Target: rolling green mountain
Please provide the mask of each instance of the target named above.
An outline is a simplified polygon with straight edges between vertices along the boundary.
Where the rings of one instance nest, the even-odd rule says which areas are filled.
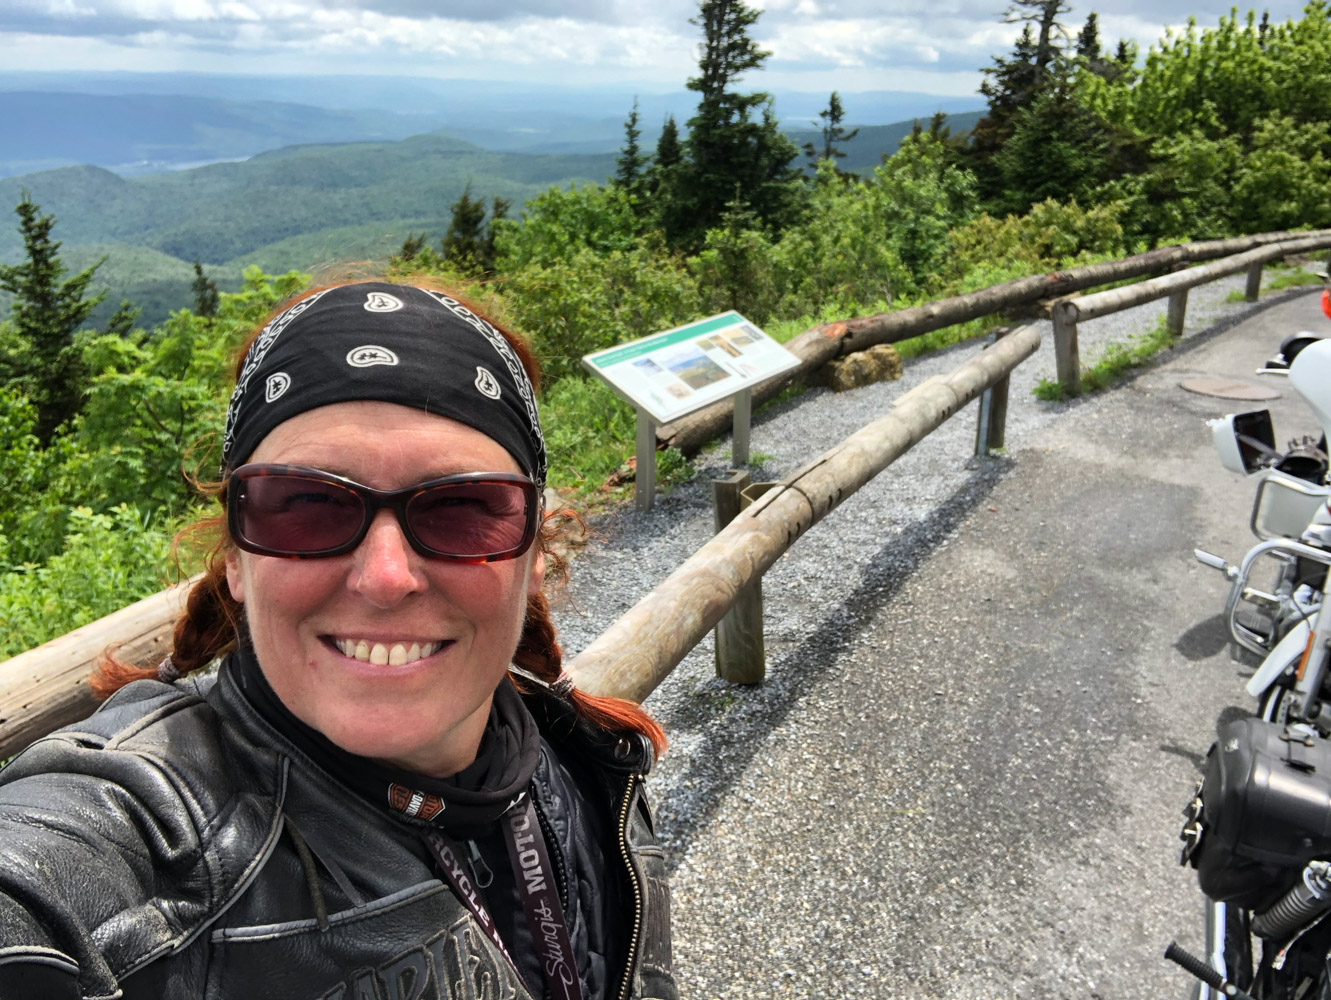
[[[839,162],[840,168],[848,172],[867,172],[881,164],[883,155],[895,153],[903,139],[912,132],[916,119],[884,125],[859,127],[859,134],[853,139],[838,146],[847,156]],[[963,135],[969,132],[986,112],[980,111],[948,114],[946,123],[953,135]],[[807,142],[811,142],[821,150],[822,136],[818,130],[788,130],[787,134],[801,147]],[[927,127],[929,119],[919,119],[920,125]]]
[[[98,164],[127,176],[181,168],[215,161],[239,159],[293,143],[401,139],[439,127],[444,120],[437,114],[405,114],[384,110],[346,110],[272,100],[242,101],[187,95],[65,93],[22,90],[0,93],[6,137],[0,152],[0,177],[78,164]]]
[[[616,153],[542,154],[495,152],[438,132],[398,140],[292,146],[261,153],[241,162],[223,162],[177,172],[126,178],[96,166],[76,166],[0,179],[0,206],[17,204],[25,191],[57,221],[55,236],[63,242],[62,258],[72,271],[106,256],[94,286],[110,293],[89,322],[100,326],[124,297],[142,309],[141,322],[148,327],[191,302],[192,262],[197,258],[223,291],[238,287],[244,266],[255,263],[269,273],[298,269],[331,275],[350,262],[384,262],[410,232],[424,233],[437,242],[447,229],[451,205],[467,186],[486,202],[495,195],[510,199],[515,208],[552,184],[602,181],[614,171]],[[843,170],[870,170],[895,149],[914,123],[907,120],[890,125],[862,127],[856,139],[844,145]],[[14,262],[22,256],[17,226],[0,220],[0,261]],[[955,133],[969,129],[980,113],[953,115],[948,121]],[[790,132],[798,143],[821,140],[815,130]]]
[[[108,255],[97,282],[111,293],[91,322],[101,322],[123,297],[142,307],[145,326],[162,320],[169,309],[189,305],[193,260],[199,259],[222,288],[237,284],[244,264],[257,263],[268,271],[323,268],[341,261],[386,258],[410,232],[425,232],[436,242],[445,233],[451,205],[470,183],[473,194],[487,200],[498,194],[517,206],[553,184],[602,181],[614,170],[614,154],[542,155],[490,152],[456,139],[431,133],[398,141],[288,147],[257,155],[244,162],[220,163],[185,171],[126,179],[96,166],[69,167],[0,180],[0,205],[16,205],[24,192],[58,220],[54,235],[63,242],[65,262],[73,267]],[[15,224],[0,226],[0,260],[12,262],[22,257],[21,241]]]

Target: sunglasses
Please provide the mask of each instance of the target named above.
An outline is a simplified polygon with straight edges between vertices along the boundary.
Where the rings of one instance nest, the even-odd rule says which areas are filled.
[[[535,538],[540,505],[536,485],[525,476],[508,473],[471,473],[438,478],[396,491],[381,491],[329,473],[306,467],[259,463],[240,466],[228,477],[226,498],[228,529],[238,547],[256,554],[294,558],[332,557],[352,552],[365,537],[378,510],[392,509],[409,544],[424,557],[479,563],[509,559],[523,555]]]

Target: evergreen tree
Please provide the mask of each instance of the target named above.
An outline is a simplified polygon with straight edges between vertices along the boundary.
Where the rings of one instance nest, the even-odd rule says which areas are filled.
[[[60,243],[51,239],[55,217],[42,214],[25,191],[16,209],[24,247],[25,261],[15,265],[0,265],[0,289],[12,293],[11,320],[23,355],[12,365],[10,384],[26,395],[38,413],[34,431],[44,448],[49,443],[57,427],[80,411],[87,375],[73,337],[92,311],[104,299],[105,293],[87,296],[88,287],[103,259],[70,278],[64,278],[66,270],[58,255]]]
[[[484,227],[486,212],[484,203],[481,199],[472,197],[469,182],[460,197],[451,207],[451,218],[449,227],[441,242],[441,251],[445,259],[465,270],[477,269],[482,266],[485,236]]]
[[[653,206],[658,216],[662,215],[662,207],[671,204],[676,178],[683,155],[676,122],[672,114],[667,116],[657,143],[655,155],[646,175],[646,189],[653,198]]]
[[[1123,67],[1117,58],[1107,58],[1103,52],[1099,34],[1098,15],[1093,11],[1088,14],[1086,22],[1076,37],[1075,54],[1077,63],[1096,75],[1111,83],[1120,78],[1123,73]],[[1125,42],[1120,42],[1120,54],[1124,51]]]
[[[1101,45],[1099,37],[1098,14],[1091,10],[1084,25],[1077,35],[1075,46],[1076,56],[1090,63],[1101,58]]]
[[[507,218],[508,212],[511,207],[511,201],[500,196],[493,196],[492,205],[484,237],[481,244],[481,254],[479,262],[483,270],[488,272],[494,270],[496,265],[496,223]]]
[[[1012,134],[1014,117],[1019,110],[1030,102],[1036,91],[1036,75],[1035,60],[1037,47],[1034,34],[1029,23],[1023,29],[1009,58],[994,57],[994,65],[981,70],[985,77],[978,90],[988,101],[988,109],[972,130],[971,141],[966,153],[966,165],[976,177],[977,186],[982,199],[987,200],[1000,195],[1002,181],[992,159]]]
[[[734,89],[742,73],[760,68],[769,55],[748,34],[761,13],[739,0],[701,0],[698,16],[690,21],[702,29],[704,38],[699,50],[699,75],[688,80],[687,86],[699,94],[698,110],[690,120],[685,159],[680,164],[680,181],[662,212],[663,228],[672,244],[699,247],[708,228],[718,225],[736,191],[761,225],[776,230],[793,219],[801,194],[797,186],[798,172],[789,166],[799,149],[780,131],[768,93],[741,93]]]
[[[633,107],[625,122],[625,143],[617,160],[617,170],[612,182],[629,194],[641,200],[645,190],[646,182],[645,168],[649,161],[648,157],[642,154],[639,143],[641,132],[639,128],[639,102],[635,95]]]
[[[123,299],[108,321],[104,331],[106,335],[125,338],[132,332],[141,310],[133,305],[129,299]]]
[[[1034,61],[1034,85],[1037,90],[1044,81],[1046,75],[1061,54],[1057,38],[1067,39],[1068,35],[1066,29],[1058,20],[1059,15],[1071,12],[1071,7],[1063,0],[1015,0],[1005,14],[1006,23],[1023,23],[1028,27],[1033,24],[1038,25],[1038,39],[1035,43]]]
[[[1130,85],[1136,78],[1136,71],[1137,49],[1135,44],[1125,39],[1119,41],[1113,60],[1115,68],[1115,74],[1110,81],[1121,80]]]
[[[1024,214],[1034,204],[1050,199],[1060,202],[1075,200],[1086,205],[1098,184],[1106,180],[1111,164],[1109,131],[1099,117],[1076,98],[1074,81],[1064,76],[1042,90],[1032,102],[1015,115],[1013,134],[995,156],[994,162],[1002,184],[993,206],[1003,213]]]
[[[803,149],[812,166],[816,167],[819,160],[831,160],[835,166],[837,160],[848,155],[836,144],[850,141],[858,135],[859,128],[847,132],[841,125],[844,118],[844,110],[837,92],[833,91],[830,96],[828,107],[820,112],[821,127],[817,122],[810,123],[821,129],[822,147],[821,151],[811,142],[805,142]],[[847,176],[837,167],[838,175]]]
[[[394,257],[394,261],[405,262],[410,262],[426,248],[427,240],[426,233],[416,235],[409,231],[408,235]]]
[[[673,115],[668,115],[658,140],[654,164],[656,168],[667,169],[676,165],[683,160],[683,152],[676,122]]]
[[[194,311],[197,315],[207,318],[215,316],[218,304],[218,291],[215,282],[204,274],[200,260],[196,258],[194,265],[195,277],[191,287],[194,298]]]

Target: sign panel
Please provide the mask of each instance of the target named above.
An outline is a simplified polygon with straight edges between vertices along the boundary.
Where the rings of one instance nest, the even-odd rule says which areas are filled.
[[[799,365],[799,359],[738,313],[728,312],[582,357],[584,366],[620,392],[636,407],[649,413],[657,423],[666,423],[793,368]]]

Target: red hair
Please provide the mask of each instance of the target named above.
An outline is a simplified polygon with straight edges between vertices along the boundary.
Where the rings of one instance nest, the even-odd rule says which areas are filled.
[[[245,612],[231,595],[226,576],[225,557],[234,548],[221,513],[203,518],[177,535],[177,543],[187,536],[211,537],[203,575],[188,594],[185,609],[175,626],[170,657],[174,668],[181,676],[202,668],[232,650]],[[529,596],[522,632],[512,662],[547,685],[553,685],[562,675],[562,652],[544,593]],[[640,706],[623,699],[596,696],[574,689],[568,694],[576,713],[596,726],[614,732],[634,732],[650,740],[658,758],[667,747],[663,729]],[[547,561],[547,578],[561,580],[567,573],[566,561],[554,547],[579,520],[576,513],[566,508],[547,512],[537,537]],[[88,681],[94,695],[102,700],[133,680],[157,678],[157,667],[140,667],[106,655]],[[527,341],[489,320],[511,345],[536,389],[541,381],[539,364]],[[312,288],[280,305],[248,336],[236,359],[234,376],[239,376],[247,350],[270,320],[293,304],[332,285]],[[450,288],[418,275],[411,282],[458,298]],[[198,484],[201,493],[221,498],[222,483]],[[458,300],[478,315],[486,315],[466,300]],[[515,686],[522,687],[521,680],[509,675]]]

